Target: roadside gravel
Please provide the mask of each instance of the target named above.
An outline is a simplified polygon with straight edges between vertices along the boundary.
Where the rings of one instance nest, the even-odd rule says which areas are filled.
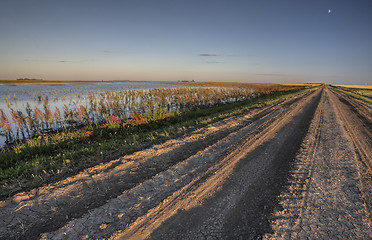
[[[272,218],[272,234],[267,234],[264,239],[372,239],[371,224],[361,191],[361,178],[358,167],[358,158],[351,137],[346,133],[336,107],[333,93],[326,89],[307,136],[304,140],[302,149],[297,156],[288,187],[279,196],[280,203]]]

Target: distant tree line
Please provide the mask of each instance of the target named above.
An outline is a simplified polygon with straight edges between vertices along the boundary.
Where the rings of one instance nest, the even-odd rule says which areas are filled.
[[[195,80],[178,80],[178,82],[195,82]]]
[[[40,79],[30,78],[32,79],[28,78],[19,78],[15,80],[19,81],[30,80],[39,80],[39,81],[44,79]]]

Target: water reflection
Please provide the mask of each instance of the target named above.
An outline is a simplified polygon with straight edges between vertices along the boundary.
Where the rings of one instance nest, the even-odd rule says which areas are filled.
[[[157,83],[139,82],[116,82],[114,83],[100,82],[98,83],[83,83],[79,84],[73,83],[45,83],[31,84],[27,83],[7,84],[0,84],[0,109],[2,109],[9,120],[12,120],[10,108],[15,112],[20,111],[24,114],[26,114],[26,106],[29,105],[32,110],[36,108],[43,109],[43,101],[47,100],[48,105],[53,114],[54,114],[56,107],[60,109],[65,105],[69,107],[86,104],[88,100],[88,93],[91,92],[102,93],[108,91],[115,92],[125,90],[145,90],[157,88],[174,88],[180,86]],[[0,135],[0,146],[4,146],[6,140],[5,136]],[[14,129],[15,124],[9,121],[10,127]]]

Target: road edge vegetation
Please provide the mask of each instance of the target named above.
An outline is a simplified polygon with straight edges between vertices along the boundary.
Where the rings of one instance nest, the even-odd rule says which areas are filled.
[[[368,103],[372,104],[372,97],[367,96],[360,93],[360,91],[367,91],[372,92],[372,89],[358,88],[352,87],[352,88],[341,86],[330,85],[332,88],[333,89],[339,92],[346,94],[350,96]]]

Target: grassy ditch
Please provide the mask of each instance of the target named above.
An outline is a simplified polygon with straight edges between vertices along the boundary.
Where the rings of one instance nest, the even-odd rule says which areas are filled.
[[[123,120],[113,118],[107,119],[106,123],[77,128],[72,128],[50,134],[44,134],[32,139],[27,139],[10,147],[2,148],[0,154],[0,182],[3,193],[15,191],[27,187],[33,187],[71,175],[77,172],[100,163],[106,162],[164,140],[231,116],[244,113],[254,108],[262,107],[313,89],[314,88],[305,88],[286,91],[274,92],[243,101],[225,104],[218,104],[212,107],[203,106],[181,112],[169,113],[160,109],[154,110],[151,114],[145,115],[137,112],[133,113],[129,119]]]
[[[331,85],[331,87],[335,90],[346,94],[350,96],[363,101],[371,104],[372,102],[372,89],[366,89],[354,88],[350,88],[338,86]]]

